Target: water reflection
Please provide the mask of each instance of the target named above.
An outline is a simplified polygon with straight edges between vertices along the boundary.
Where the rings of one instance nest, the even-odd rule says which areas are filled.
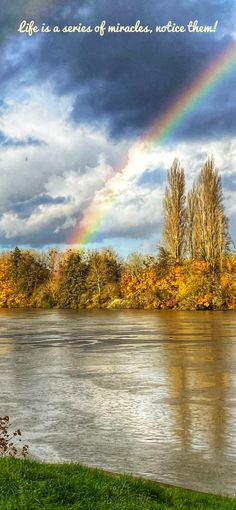
[[[166,482],[213,492],[235,493],[236,465],[236,392],[236,318],[234,312],[149,312],[135,311],[113,312],[80,312],[0,311],[0,359],[1,413],[10,414],[26,433],[31,443],[31,452],[39,458],[51,461],[66,460],[78,461],[119,471],[127,471]]]
[[[229,334],[228,323],[224,324],[225,314],[220,315],[211,313],[200,323],[196,320],[186,324],[183,321],[183,327],[180,331],[180,336],[185,336],[185,342],[178,342],[178,347],[171,345],[163,344],[163,348],[167,350],[166,361],[168,368],[168,382],[169,392],[175,400],[176,415],[175,420],[179,433],[182,446],[200,450],[209,456],[216,455],[219,451],[230,454],[235,448],[227,432],[230,427],[228,422],[229,418],[229,410],[234,400],[235,376],[235,344],[233,335]],[[168,335],[173,336],[177,325],[168,320]]]

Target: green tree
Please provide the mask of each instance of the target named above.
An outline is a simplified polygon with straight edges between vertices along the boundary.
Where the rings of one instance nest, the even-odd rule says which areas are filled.
[[[32,250],[21,250],[17,247],[12,251],[10,256],[11,266],[11,275],[16,287],[17,292],[25,294],[25,295],[29,301],[30,299],[37,288],[39,286],[49,279],[49,270],[44,262],[40,254]]]
[[[58,294],[58,306],[62,308],[68,308],[77,309],[81,307],[81,298],[83,294],[86,290],[86,278],[88,271],[88,267],[84,255],[83,251],[75,251],[69,250],[65,255],[60,267],[59,271]]]
[[[120,296],[119,282],[121,271],[121,264],[116,254],[110,249],[105,249],[100,251],[96,250],[93,250],[89,252],[87,260],[88,268],[88,272],[86,280],[87,294],[87,298],[92,306],[104,306],[104,304]]]

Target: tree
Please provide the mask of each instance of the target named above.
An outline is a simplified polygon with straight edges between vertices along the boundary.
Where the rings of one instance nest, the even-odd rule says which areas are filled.
[[[49,270],[46,265],[39,253],[32,250],[22,250],[17,247],[11,252],[10,257],[11,266],[10,271],[11,277],[14,282],[16,290],[19,294],[24,294],[28,300],[29,300],[37,288],[39,286],[47,281],[49,277]]]
[[[88,254],[87,262],[88,266],[88,272],[86,280],[87,298],[91,306],[102,306],[113,299],[118,298],[120,293],[119,286],[119,282],[121,271],[121,264],[116,254],[110,249],[104,249],[100,251],[96,250],[91,250]]]
[[[188,224],[188,246],[190,257],[194,259],[201,259],[209,262],[210,268],[214,271],[222,268],[222,264],[223,258],[227,252],[229,245],[228,224],[228,220],[224,212],[222,187],[221,178],[218,174],[213,158],[209,158],[203,167],[197,181],[194,185],[188,196],[188,206],[187,210]]]
[[[128,274],[137,276],[138,275],[143,271],[148,268],[156,268],[157,266],[157,258],[153,256],[144,254],[138,252],[134,252],[134,253],[129,254],[127,258],[124,266],[125,270]]]
[[[203,253],[203,231],[201,210],[200,203],[199,192],[199,188],[198,184],[194,183],[192,188],[189,192],[187,198],[187,208],[186,212],[187,222],[187,251],[191,259],[201,260],[200,259],[204,258]]]
[[[183,260],[185,249],[185,229],[186,225],[185,192],[185,180],[184,171],[180,166],[178,159],[175,159],[170,170],[168,172],[168,183],[166,187],[163,203],[164,213],[163,238],[163,247],[175,263],[179,263]]]
[[[58,306],[62,308],[69,308],[76,309],[81,307],[81,298],[86,289],[86,278],[88,270],[87,264],[84,258],[84,255],[82,251],[76,250],[77,251],[68,250],[65,255],[60,267],[59,271],[58,294]]]

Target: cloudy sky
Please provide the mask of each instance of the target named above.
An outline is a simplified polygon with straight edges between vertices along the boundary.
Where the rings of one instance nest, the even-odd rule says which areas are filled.
[[[162,199],[167,170],[175,157],[179,157],[186,172],[187,187],[189,187],[209,154],[213,154],[218,168],[222,176],[226,210],[230,220],[232,236],[236,239],[236,64],[175,127],[161,144],[157,144],[148,149],[137,151],[146,132],[176,99],[236,38],[236,13],[235,0],[145,0],[16,0],[1,0],[0,9],[0,245],[5,249],[16,245],[43,248],[52,245],[64,248],[77,241],[81,226],[93,232],[100,206],[109,191],[109,202],[103,220],[90,240],[89,247],[112,246],[124,255],[134,250],[146,252],[155,250],[161,232],[162,214]],[[184,26],[191,20],[198,20],[200,25],[214,25],[218,19],[217,31],[210,33],[155,33],[156,25],[165,25],[169,20]],[[107,33],[101,37],[93,28],[106,19],[106,26],[115,24],[132,25],[139,19],[144,27],[148,25],[153,33]],[[52,29],[49,33],[36,32],[32,36],[17,31],[22,20],[33,21],[41,29],[43,22]],[[80,24],[92,27],[92,32],[62,33],[63,26]],[[55,24],[61,29],[60,33],[53,33],[52,28]]]

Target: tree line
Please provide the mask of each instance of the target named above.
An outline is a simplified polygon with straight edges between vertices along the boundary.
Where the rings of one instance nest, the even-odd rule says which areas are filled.
[[[0,254],[0,307],[13,308],[17,307],[62,308],[75,309],[88,308],[203,309],[236,309],[236,255],[230,248],[230,241],[227,218],[224,211],[221,178],[211,157],[205,163],[191,190],[186,195],[185,186],[185,174],[179,162],[176,158],[167,175],[167,184],[164,192],[163,205],[163,227],[162,236],[156,255],[130,254],[125,261],[109,248],[100,250],[69,250],[62,252],[53,248],[45,252],[17,248]]]

